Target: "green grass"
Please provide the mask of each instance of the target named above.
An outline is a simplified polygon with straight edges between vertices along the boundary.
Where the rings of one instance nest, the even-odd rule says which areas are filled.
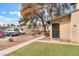
[[[67,45],[56,44],[48,43],[42,43],[37,42],[33,43],[20,49],[13,52],[7,55],[8,56],[79,56],[79,46]]]

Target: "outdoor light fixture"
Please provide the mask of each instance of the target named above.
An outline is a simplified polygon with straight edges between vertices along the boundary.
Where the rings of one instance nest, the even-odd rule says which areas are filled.
[[[76,27],[76,25],[73,26]]]
[[[61,20],[58,21],[61,22]]]

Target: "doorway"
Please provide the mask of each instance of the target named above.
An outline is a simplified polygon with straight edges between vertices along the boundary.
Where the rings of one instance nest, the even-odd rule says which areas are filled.
[[[52,38],[60,38],[60,27],[59,23],[56,23],[52,24]]]

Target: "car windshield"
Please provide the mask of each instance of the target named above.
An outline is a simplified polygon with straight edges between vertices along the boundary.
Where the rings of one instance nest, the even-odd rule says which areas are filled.
[[[19,29],[14,29],[14,31],[19,31]]]
[[[11,31],[13,30],[9,30],[7,31]]]
[[[6,29],[6,31],[13,31],[10,29]]]

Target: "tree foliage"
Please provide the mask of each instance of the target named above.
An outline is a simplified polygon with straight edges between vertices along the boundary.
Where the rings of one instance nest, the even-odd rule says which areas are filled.
[[[49,4],[45,3],[44,4],[42,3],[24,3],[26,4],[22,4],[21,13],[21,14],[23,18],[22,17],[21,21],[25,21],[26,24],[29,20],[32,25],[33,23],[35,27],[36,22],[33,22],[36,20],[42,22],[42,26],[43,26],[45,33],[46,31],[46,22],[50,19],[52,19],[56,17],[64,14],[66,12],[63,10],[68,9],[69,10],[70,9],[69,6],[73,4],[61,3],[63,4],[57,3],[59,4],[53,3],[47,3]]]

